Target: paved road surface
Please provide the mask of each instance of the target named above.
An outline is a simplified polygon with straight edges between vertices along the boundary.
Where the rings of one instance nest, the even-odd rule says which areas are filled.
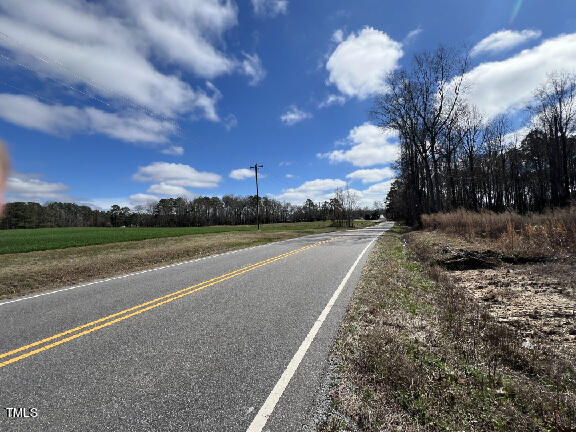
[[[147,431],[174,430],[197,431],[297,431],[312,421],[319,385],[326,370],[330,348],[372,243],[389,225],[383,224],[369,229],[310,236],[243,250],[65,290],[60,290],[0,303],[0,431]]]

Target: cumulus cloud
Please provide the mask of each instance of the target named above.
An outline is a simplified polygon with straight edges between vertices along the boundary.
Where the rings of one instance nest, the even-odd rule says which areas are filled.
[[[369,207],[376,201],[381,201],[385,200],[389,192],[394,179],[393,179],[375,184],[364,190],[351,190],[357,197],[359,201],[359,206]]]
[[[362,183],[376,183],[388,178],[392,178],[395,174],[393,169],[386,167],[385,168],[365,169],[361,170],[357,170],[347,175],[346,178],[353,179],[357,179],[362,181]]]
[[[342,188],[346,186],[346,182],[339,179],[315,179],[304,183],[298,187],[294,188],[284,189],[281,194],[276,197],[279,199],[294,202],[302,202],[309,198],[315,201],[324,200],[333,195],[333,194],[337,188]]]
[[[468,97],[471,102],[476,105],[488,120],[499,114],[525,106],[532,98],[534,90],[544,83],[549,74],[558,71],[576,72],[576,33],[571,33],[546,40],[534,48],[524,50],[516,55],[501,61],[482,63],[466,74],[465,79],[470,86]]]
[[[336,43],[341,43],[344,39],[344,32],[342,29],[338,29],[333,33],[332,37],[332,41]]]
[[[345,142],[350,148],[336,150],[318,155],[319,157],[329,159],[330,163],[344,162],[348,162],[355,166],[364,167],[390,163],[395,162],[399,155],[399,148],[397,142],[397,133],[391,130],[384,130],[367,122],[362,125],[356,127],[351,130],[348,137]]]
[[[321,102],[318,106],[320,109],[335,105],[342,105],[346,102],[346,98],[345,97],[340,95],[330,94],[325,100]]]
[[[275,196],[275,198],[291,202],[297,204],[303,203],[306,199],[310,199],[315,202],[320,202],[327,201],[334,197],[337,188],[341,189],[346,187],[346,182],[340,179],[314,179],[316,180],[307,181],[295,188],[284,189],[280,195]],[[349,189],[349,192],[355,195],[358,199],[361,206],[369,206],[376,200],[380,201],[385,199],[390,189],[393,179],[387,181],[374,184],[364,190]]]
[[[91,134],[95,133],[129,142],[140,143],[160,143],[168,140],[168,136],[174,132],[175,127],[173,123],[169,121],[161,120],[138,113],[122,114],[109,113],[92,107],[82,108],[56,104],[52,105],[46,104],[32,97],[12,94],[0,94],[0,118],[19,126],[52,134],[74,134],[78,133]]]
[[[218,186],[221,180],[221,176],[217,174],[208,172],[201,172],[188,165],[182,164],[163,162],[155,162],[151,164],[143,167],[139,167],[137,171],[133,176],[134,180],[139,182],[161,184],[173,186],[203,188],[214,188]]]
[[[261,60],[257,54],[251,54],[243,53],[244,58],[241,63],[241,67],[244,74],[249,77],[249,83],[251,86],[255,86],[259,84],[266,76],[266,72],[263,67]]]
[[[244,180],[250,178],[254,178],[255,174],[253,170],[246,168],[242,168],[233,170],[229,173],[229,177],[236,180]]]
[[[296,106],[292,106],[283,114],[282,114],[280,118],[282,122],[289,126],[294,125],[304,120],[312,118],[312,114],[308,112],[302,110]]]
[[[378,183],[371,186],[368,189],[361,191],[361,198],[367,200],[381,200],[385,199],[389,192],[394,179],[392,179],[387,181]]]
[[[95,210],[99,210],[106,211],[110,209],[113,205],[117,205],[121,207],[130,207],[133,205],[130,199],[126,197],[103,197],[99,198],[94,198],[83,200],[75,200],[76,204],[81,205],[85,205]]]
[[[390,38],[386,33],[370,27],[366,27],[357,34],[352,33],[338,45],[327,61],[326,68],[329,73],[328,82],[336,86],[341,93],[349,97],[356,97],[363,99],[380,92],[386,91],[385,80],[386,76],[398,67],[398,62],[403,55],[402,44]]]
[[[176,197],[182,197],[189,198],[195,195],[194,194],[182,186],[178,186],[161,182],[162,183],[152,185],[148,188],[147,193],[165,196]]]
[[[525,126],[511,132],[505,135],[503,139],[504,144],[511,145],[518,144],[529,134],[532,129],[532,125],[530,123]]]
[[[49,182],[41,180],[39,175],[28,174],[12,172],[7,179],[5,200],[8,202],[25,201],[38,201],[42,202],[49,201],[73,201],[68,193],[69,187],[63,183],[57,182]]]
[[[141,205],[144,206],[158,202],[161,198],[161,197],[155,195],[138,193],[139,194],[134,194],[129,196],[129,199],[130,203],[133,207]]]
[[[471,55],[474,56],[484,53],[496,53],[506,51],[525,43],[531,40],[540,38],[542,34],[541,31],[533,30],[524,30],[520,31],[506,30],[501,30],[491,34],[482,40],[472,48]]]
[[[185,151],[183,147],[179,146],[171,146],[162,150],[161,149],[161,153],[168,155],[179,156],[183,155]]]
[[[288,0],[252,0],[252,4],[254,9],[255,14],[264,17],[274,17],[278,15],[287,13],[289,3]]]

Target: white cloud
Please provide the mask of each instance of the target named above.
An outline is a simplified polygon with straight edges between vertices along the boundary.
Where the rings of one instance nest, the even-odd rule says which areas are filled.
[[[183,155],[185,151],[183,147],[179,146],[171,146],[162,150],[161,149],[161,153],[168,155],[179,156]]]
[[[508,145],[520,144],[523,139],[529,134],[532,129],[531,124],[525,126],[518,129],[507,134],[503,138],[503,144]]]
[[[196,0],[189,2],[178,0],[119,0],[109,7],[108,2],[95,2],[84,0],[35,0],[33,6],[25,7],[20,0],[0,1],[0,24],[3,34],[0,38],[0,46],[10,51],[17,61],[38,72],[39,78],[54,77],[65,86],[88,86],[89,93],[111,100],[122,109],[136,109],[173,117],[182,113],[197,113],[211,120],[217,120],[215,113],[216,98],[202,89],[194,89],[179,77],[160,70],[151,60],[179,65],[201,78],[212,78],[244,69],[240,62],[222,50],[224,33],[237,24],[237,6],[232,0]]]
[[[202,188],[213,188],[218,186],[221,180],[221,176],[217,174],[206,172],[201,172],[188,165],[182,164],[162,162],[155,162],[150,165],[138,168],[137,172],[133,175],[133,179],[140,182],[151,183],[163,183],[167,185],[174,186]]]
[[[225,118],[223,123],[226,130],[229,131],[238,125],[238,121],[237,117],[233,114],[230,114]]]
[[[399,148],[397,144],[397,133],[391,130],[384,130],[367,122],[362,125],[354,128],[350,131],[347,142],[351,147],[345,150],[336,150],[326,153],[317,155],[321,158],[328,158],[331,163],[344,162],[348,162],[355,166],[364,167],[395,162],[399,155]]]
[[[129,199],[132,206],[144,205],[144,206],[158,202],[161,198],[161,197],[149,194],[145,194],[139,193],[138,194],[134,194],[129,196]],[[105,207],[108,208],[110,207]]]
[[[195,195],[183,187],[169,184],[163,182],[158,184],[154,184],[149,187],[147,191],[148,194],[153,194],[165,196],[176,197],[182,197],[189,198]]]
[[[210,82],[206,82],[206,86],[208,90],[210,90],[211,94],[205,93],[196,101],[196,105],[203,115],[204,118],[210,121],[216,122],[220,122],[220,118],[217,113],[216,106],[217,101],[222,98],[222,94],[216,86]],[[197,111],[192,112],[191,118],[194,120],[199,117]]]
[[[472,48],[471,55],[474,56],[484,53],[496,53],[508,50],[520,45],[530,40],[541,38],[541,31],[533,30],[524,30],[520,31],[506,30],[501,30],[491,34],[482,40]]]
[[[315,201],[319,201],[329,199],[328,197],[332,196],[337,188],[342,188],[346,186],[346,182],[339,179],[315,179],[304,183],[298,187],[294,188],[284,189],[281,194],[275,198],[292,202],[302,202],[309,198]]]
[[[6,192],[5,199],[7,202],[24,201],[72,201],[72,198],[67,193],[69,187],[62,183],[57,183],[40,180],[39,176],[35,175],[12,172],[8,177],[6,184]]]
[[[277,164],[281,167],[284,166],[288,166],[292,165],[292,162],[290,161],[282,161]]]
[[[250,78],[249,83],[251,86],[255,86],[259,84],[266,76],[266,72],[263,67],[261,60],[257,54],[251,55],[243,52],[244,58],[241,63],[241,67],[244,74]]]
[[[291,106],[286,113],[282,114],[280,118],[282,122],[289,126],[294,125],[304,120],[312,118],[312,114],[304,111],[300,109],[296,106]]]
[[[229,173],[229,177],[236,180],[244,180],[250,178],[254,178],[255,174],[253,170],[246,168],[242,168],[233,170]]]
[[[346,98],[344,96],[331,94],[324,100],[318,106],[320,109],[335,105],[342,105],[346,102]]]
[[[346,187],[346,182],[340,179],[317,179],[308,181],[295,188],[284,189],[280,195],[275,196],[275,198],[291,202],[297,204],[303,203],[306,199],[310,199],[315,202],[321,202],[329,200],[335,196],[335,192],[337,188],[342,189]],[[364,190],[349,189],[350,192],[356,195],[359,200],[359,204],[363,206],[370,206],[376,200],[381,200],[385,199],[390,189],[393,179],[375,184]]]
[[[367,206],[371,204],[375,201],[380,201],[385,200],[389,192],[394,179],[392,179],[387,181],[378,183],[371,186],[368,189],[360,191],[356,191],[360,200],[360,205]]]
[[[344,39],[344,32],[342,29],[338,29],[333,33],[332,37],[332,41],[336,43],[341,43]]]
[[[132,115],[108,113],[94,108],[89,107],[81,109],[86,115],[86,125],[85,130],[95,133],[99,133],[107,135],[110,137],[129,142],[164,142],[168,140],[168,135],[172,134],[175,130],[175,126],[173,122],[159,120],[142,114]]]
[[[416,38],[419,34],[421,34],[423,30],[419,27],[409,32],[405,38],[403,42],[404,44],[409,43],[412,39]]]
[[[88,200],[84,201],[75,201],[79,205],[86,205],[96,210],[101,210],[106,211],[110,209],[113,205],[117,205],[121,207],[130,207],[132,204],[130,200],[125,197],[105,197],[101,198],[92,198]]]
[[[256,15],[262,16],[273,17],[278,15],[287,13],[289,3],[288,0],[252,0],[252,4]]]
[[[386,76],[398,67],[398,61],[403,55],[402,44],[393,40],[386,33],[367,26],[357,34],[352,33],[338,45],[328,60],[326,67],[329,73],[328,82],[335,85],[341,93],[349,97],[356,97],[363,99],[375,94],[386,90],[385,81]]]
[[[534,90],[543,84],[549,74],[558,71],[565,71],[572,72],[576,71],[576,33],[559,36],[545,41],[533,48],[524,50],[518,54],[505,60],[480,64],[465,75],[466,82],[470,85],[468,97],[471,102],[476,105],[488,120],[502,113],[525,106],[532,98]]]
[[[379,182],[385,179],[393,177],[395,175],[394,170],[388,167],[383,168],[369,169],[357,170],[345,176],[350,179],[358,179],[362,181],[362,183],[374,183]]]
[[[128,14],[138,23],[138,27],[142,30],[141,35],[148,39],[156,54],[167,57],[170,61],[186,67],[198,76],[206,78],[214,78],[220,75],[231,72],[234,68],[236,62],[229,58],[216,47],[217,42],[222,36],[224,32],[237,24],[237,7],[232,1],[199,0],[187,1],[126,0]]]
[[[71,134],[80,133],[89,134],[96,133],[129,142],[159,143],[167,141],[169,135],[174,132],[175,127],[172,122],[159,120],[142,114],[118,114],[105,112],[92,107],[84,108],[61,105],[50,105],[43,103],[32,97],[22,95],[6,94],[0,94],[0,118],[20,126],[53,134]]]
[[[289,173],[284,176],[289,179],[291,178],[294,178],[295,176],[293,174],[289,174]]]

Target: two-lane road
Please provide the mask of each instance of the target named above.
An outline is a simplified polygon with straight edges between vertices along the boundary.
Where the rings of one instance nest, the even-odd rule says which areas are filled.
[[[243,250],[81,286],[0,302],[0,431],[140,431],[155,430],[224,431],[294,431],[311,422],[318,387],[326,370],[329,350],[372,243],[389,225],[384,224],[368,229],[310,236]]]

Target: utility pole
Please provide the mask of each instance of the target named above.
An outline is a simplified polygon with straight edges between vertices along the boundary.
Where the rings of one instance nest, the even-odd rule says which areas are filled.
[[[250,167],[250,169],[254,169],[255,171],[256,190],[257,204],[257,213],[256,217],[257,221],[257,229],[260,230],[259,215],[259,198],[258,177],[258,170],[259,168],[263,168],[263,165],[258,165],[258,163],[255,163],[255,165]]]

